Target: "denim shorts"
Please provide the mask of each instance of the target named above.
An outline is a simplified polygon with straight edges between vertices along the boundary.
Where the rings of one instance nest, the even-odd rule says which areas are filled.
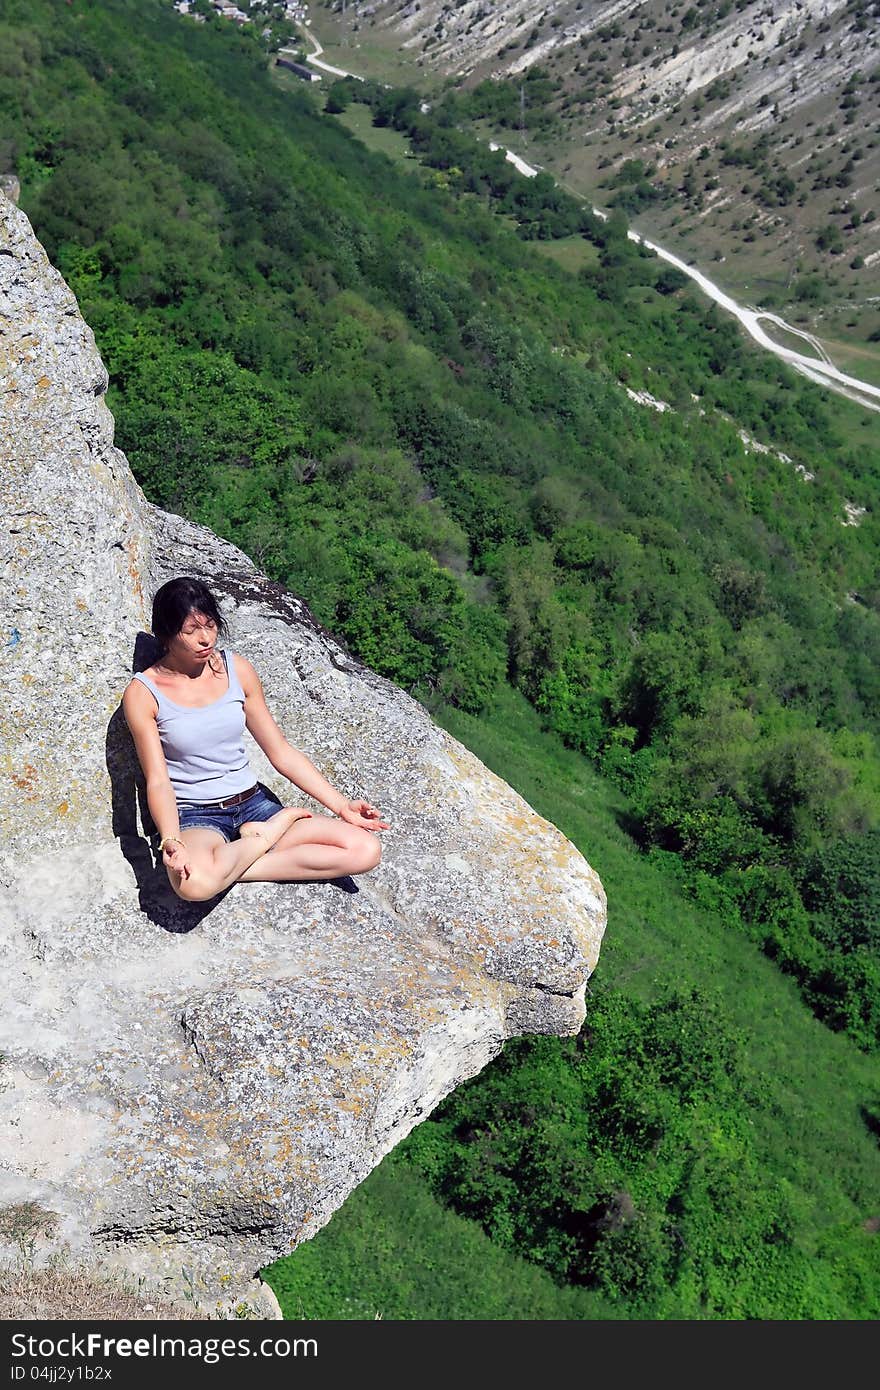
[[[180,831],[191,828],[200,827],[217,831],[229,842],[238,837],[241,826],[250,821],[265,821],[282,809],[283,804],[263,783],[258,783],[255,793],[245,801],[227,808],[206,807],[195,804],[182,804],[178,805]]]

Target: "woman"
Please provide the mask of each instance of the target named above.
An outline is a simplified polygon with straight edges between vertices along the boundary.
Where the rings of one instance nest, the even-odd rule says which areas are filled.
[[[123,696],[123,709],[146,781],[148,807],[161,838],[160,850],[174,891],[189,902],[210,899],[236,882],[328,879],[365,872],[378,865],[382,849],[375,832],[389,827],[369,802],[348,799],[326,780],[306,755],[290,747],[267,707],[258,675],[248,660],[215,645],[228,632],[215,597],[203,582],[182,576],[163,585],[154,596],[151,628],[163,651],[158,661],[131,680]],[[253,776],[242,739],[245,726],[278,772],[331,810],[337,819],[314,815],[305,808],[287,808]]]

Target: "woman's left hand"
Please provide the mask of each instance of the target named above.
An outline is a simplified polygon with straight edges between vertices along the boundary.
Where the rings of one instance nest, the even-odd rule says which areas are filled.
[[[347,803],[336,811],[337,816],[348,823],[373,831],[385,829],[390,827],[390,823],[382,820],[380,811],[370,803],[362,800],[354,800]]]

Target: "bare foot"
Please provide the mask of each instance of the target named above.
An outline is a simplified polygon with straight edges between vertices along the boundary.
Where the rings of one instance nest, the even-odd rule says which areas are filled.
[[[273,847],[289,827],[305,815],[310,816],[311,812],[306,812],[301,808],[283,808],[274,815],[265,821],[246,822],[242,825],[239,832],[240,838],[245,839],[256,838],[264,841],[267,850]]]

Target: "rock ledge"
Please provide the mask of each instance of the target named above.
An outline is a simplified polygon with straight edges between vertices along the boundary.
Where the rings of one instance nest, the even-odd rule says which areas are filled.
[[[394,685],[359,664],[298,599],[267,580],[239,550],[203,529],[148,505],[113,441],[113,420],[103,401],[108,376],[72,294],[48,261],[23,213],[0,194],[0,374],[7,425],[0,446],[0,720],[0,940],[6,996],[0,1029],[0,1214],[23,1209],[45,1213],[37,1246],[132,1274],[179,1299],[185,1282],[209,1312],[249,1299],[258,1316],[277,1316],[277,1305],[253,1290],[256,1271],[316,1233],[356,1185],[452,1088],[484,1067],[511,1036],[528,1032],[574,1034],[583,1020],[585,983],[596,962],[606,916],[601,882],[572,844]],[[118,703],[135,663],[142,664],[150,594],[166,579],[183,572],[204,576],[221,595],[235,648],[254,661],[279,724],[339,788],[374,800],[390,824],[379,869],[355,882],[237,886],[219,902],[187,906],[172,894],[152,848],[140,773]],[[290,801],[290,790],[251,744],[257,775]]]

